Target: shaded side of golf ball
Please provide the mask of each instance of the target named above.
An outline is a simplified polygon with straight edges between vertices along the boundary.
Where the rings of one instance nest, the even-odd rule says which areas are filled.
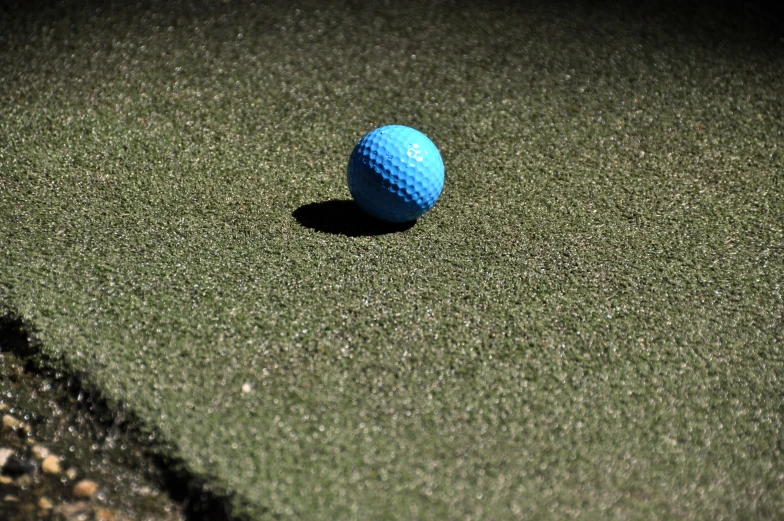
[[[413,128],[397,125],[389,125],[374,130],[363,137],[355,147],[350,157],[347,170],[348,187],[354,200],[364,211],[380,220],[390,222],[408,222],[417,219],[433,206],[442,192],[444,181],[444,164],[438,149],[428,137]]]

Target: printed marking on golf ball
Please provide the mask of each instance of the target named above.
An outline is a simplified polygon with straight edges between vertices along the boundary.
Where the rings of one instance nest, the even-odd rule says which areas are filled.
[[[444,164],[438,149],[426,135],[412,128],[399,125],[387,125],[374,130],[364,136],[355,147],[348,162],[347,175],[348,187],[354,200],[364,211],[380,220],[390,222],[408,222],[417,219],[433,206],[442,192],[444,181]]]

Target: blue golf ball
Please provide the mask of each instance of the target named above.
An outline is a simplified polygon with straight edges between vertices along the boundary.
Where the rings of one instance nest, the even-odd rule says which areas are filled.
[[[444,181],[444,164],[438,149],[426,135],[412,128],[399,125],[387,125],[374,130],[364,136],[355,147],[348,162],[347,175],[348,187],[355,202],[366,212],[379,220],[398,223],[413,221],[429,210],[435,203],[442,192]]]

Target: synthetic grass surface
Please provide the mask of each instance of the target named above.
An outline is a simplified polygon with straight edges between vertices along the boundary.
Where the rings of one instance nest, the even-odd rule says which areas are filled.
[[[784,160],[784,42],[745,34],[748,20],[714,8],[660,7],[641,10],[612,4],[538,3],[527,5],[308,3],[95,4],[0,10],[0,303],[33,327],[44,353],[126,405],[195,473],[232,495],[235,514],[252,519],[779,519],[784,516],[783,401]],[[446,164],[446,190],[434,209],[413,226],[389,230],[369,223],[346,201],[345,164],[353,145],[367,130],[392,122],[422,129],[440,148]]]

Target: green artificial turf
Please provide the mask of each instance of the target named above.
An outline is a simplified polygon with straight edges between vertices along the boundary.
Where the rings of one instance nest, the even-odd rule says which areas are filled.
[[[171,4],[98,3],[0,9],[0,307],[24,319],[53,363],[85,377],[112,401],[124,403],[192,472],[231,496],[235,514],[246,519],[359,520],[653,519],[762,520],[784,518],[784,301],[784,42],[747,12],[671,4],[643,9],[609,3],[533,2],[527,5],[443,3],[204,2]],[[436,207],[412,226],[392,229],[368,223],[350,202],[344,178],[347,156],[363,133],[388,122],[414,126],[429,135],[442,151],[448,180]]]

